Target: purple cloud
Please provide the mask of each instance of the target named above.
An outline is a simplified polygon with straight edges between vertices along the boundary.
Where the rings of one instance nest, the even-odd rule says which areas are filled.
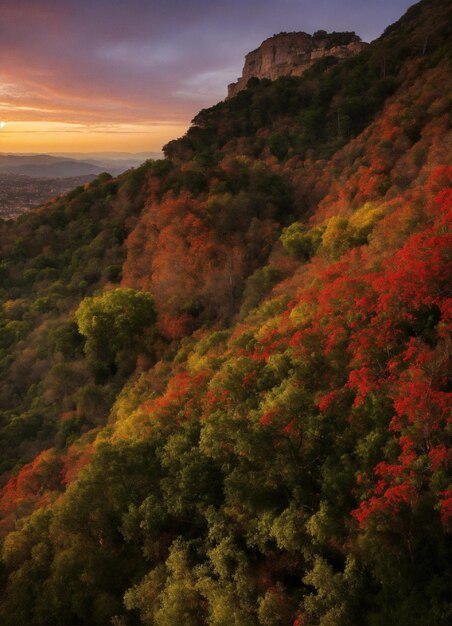
[[[166,124],[185,124],[203,107],[213,104],[226,95],[226,85],[240,75],[245,54],[260,44],[262,40],[282,30],[354,30],[365,40],[374,39],[409,7],[411,0],[381,0],[377,3],[354,0],[168,0],[15,0],[3,0],[0,16],[0,95],[1,115],[13,120],[39,120],[73,122],[87,125],[103,123]]]

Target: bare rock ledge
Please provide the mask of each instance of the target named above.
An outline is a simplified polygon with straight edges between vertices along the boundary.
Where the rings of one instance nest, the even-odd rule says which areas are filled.
[[[362,51],[368,44],[362,41],[354,32],[330,33],[323,31],[318,31],[312,35],[302,32],[282,32],[267,39],[255,50],[246,55],[242,75],[236,82],[228,85],[228,99],[247,87],[248,79],[255,77],[260,79],[265,78],[273,80],[281,76],[300,76],[322,57],[331,56],[342,59],[355,55]]]

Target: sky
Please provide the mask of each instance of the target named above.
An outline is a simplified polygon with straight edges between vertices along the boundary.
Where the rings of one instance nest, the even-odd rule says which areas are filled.
[[[0,152],[18,152],[159,151],[165,143],[184,134],[191,120],[200,109],[214,104],[226,96],[228,83],[235,81],[241,74],[245,54],[259,46],[263,40],[281,31],[354,30],[365,41],[372,41],[405,12],[413,0],[0,0]]]

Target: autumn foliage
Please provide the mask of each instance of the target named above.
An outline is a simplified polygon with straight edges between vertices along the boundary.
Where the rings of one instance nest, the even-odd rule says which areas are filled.
[[[115,179],[101,178],[11,223],[1,223],[0,402],[1,524],[0,624],[147,624],[155,626],[256,626],[445,625],[451,623],[449,587],[452,490],[450,479],[452,170],[450,160],[447,84],[450,41],[446,0],[423,0],[357,57],[340,63],[322,62],[304,77],[255,82],[234,98],[199,113],[186,136],[167,145],[165,159],[150,162]]]

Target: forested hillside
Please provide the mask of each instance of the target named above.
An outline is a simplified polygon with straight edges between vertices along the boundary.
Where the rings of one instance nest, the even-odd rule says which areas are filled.
[[[450,624],[452,488],[450,477],[450,373],[452,168],[450,147],[451,1],[422,0],[359,55],[345,60],[322,59],[303,76],[250,81],[247,90],[198,114],[186,135],[164,147],[165,156],[114,178],[107,174],[14,221],[0,221],[0,389],[1,515],[0,624],[95,624],[169,626],[437,626]]]

